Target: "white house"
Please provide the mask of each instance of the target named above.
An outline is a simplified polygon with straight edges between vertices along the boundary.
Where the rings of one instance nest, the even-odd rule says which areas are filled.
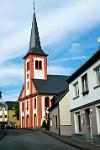
[[[6,123],[7,125],[8,117],[8,108],[6,104],[4,103],[0,103],[0,125],[1,127],[5,127]]]
[[[98,143],[100,143],[100,48],[96,53],[87,60],[79,69],[75,71],[69,79],[69,80],[70,101],[71,119],[72,123],[72,135],[76,138],[78,138],[84,140],[92,141]]]

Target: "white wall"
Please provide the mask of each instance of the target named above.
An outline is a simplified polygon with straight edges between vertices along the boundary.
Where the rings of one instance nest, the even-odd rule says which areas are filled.
[[[66,93],[66,94],[59,103],[60,115],[60,125],[71,125],[71,117],[70,110],[69,97],[69,93]]]
[[[99,60],[88,69],[78,77],[70,84],[69,83],[70,98],[70,109],[73,109],[89,103],[96,101],[100,99],[100,85],[98,88],[94,89],[95,85],[95,76],[94,72],[95,66],[96,68],[99,64],[100,66],[100,60]],[[88,79],[88,83],[89,93],[83,96],[82,91],[82,84],[81,77],[86,73],[87,73]],[[73,100],[74,96],[74,88],[73,84],[78,81],[79,87],[79,97]]]

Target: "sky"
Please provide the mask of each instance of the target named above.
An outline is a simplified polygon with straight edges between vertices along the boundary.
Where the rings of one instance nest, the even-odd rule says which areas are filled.
[[[70,75],[88,59],[92,55],[96,52],[99,46],[97,39],[100,35],[100,0],[36,0],[36,15],[39,31],[41,43],[42,48],[45,53],[49,55],[48,58],[48,74]],[[0,89],[2,92],[2,100],[6,101],[10,100],[13,101],[17,100],[23,85],[24,74],[23,64],[24,62],[23,57],[28,51],[30,35],[32,22],[33,12],[33,0],[27,0],[29,1],[21,0],[0,0]]]

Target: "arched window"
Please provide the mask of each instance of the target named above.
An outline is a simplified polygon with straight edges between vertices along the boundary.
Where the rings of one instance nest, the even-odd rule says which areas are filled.
[[[42,67],[42,61],[39,61],[39,68],[41,71]]]
[[[35,63],[35,69],[38,69],[38,60],[36,60]]]
[[[22,113],[24,110],[24,102],[22,102]]]
[[[27,70],[28,72],[30,68],[29,67],[29,62],[27,62]]]
[[[34,100],[34,109],[36,109],[36,97]]]
[[[45,97],[45,107],[49,107],[49,97]]]

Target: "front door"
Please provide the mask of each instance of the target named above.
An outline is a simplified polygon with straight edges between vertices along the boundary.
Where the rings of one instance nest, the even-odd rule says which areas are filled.
[[[92,136],[92,130],[91,119],[91,115],[90,108],[89,108],[85,110],[85,121],[86,133],[86,137],[88,141],[91,141],[93,137]]]

